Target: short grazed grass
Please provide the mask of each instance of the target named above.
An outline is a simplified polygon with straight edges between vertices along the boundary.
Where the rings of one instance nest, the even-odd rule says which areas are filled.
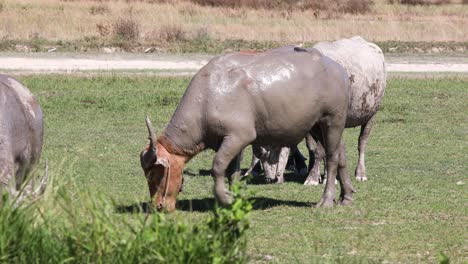
[[[323,187],[302,186],[289,175],[290,181],[282,185],[249,185],[256,201],[250,217],[250,229],[248,233],[248,253],[252,262],[297,263],[349,262],[365,263],[382,262],[421,263],[436,262],[440,251],[449,257],[453,263],[467,262],[467,202],[468,119],[468,76],[458,76],[449,78],[429,78],[425,79],[393,78],[389,80],[384,102],[371,137],[367,153],[368,182],[352,182],[357,189],[354,206],[329,209],[315,209],[310,206],[319,200]],[[83,188],[114,200],[116,204],[115,217],[127,216],[142,203],[150,199],[137,155],[146,143],[147,133],[143,120],[146,113],[150,115],[157,130],[161,131],[170,118],[189,81],[187,77],[118,77],[21,76],[17,77],[38,96],[45,114],[46,136],[43,158],[48,157],[50,169],[67,179],[72,179]],[[195,223],[206,220],[213,205],[212,180],[209,174],[213,155],[213,151],[206,151],[195,157],[185,168],[185,190],[179,197],[179,211],[168,216],[169,219],[183,219]],[[345,134],[347,145],[349,172],[353,173],[356,162],[356,146],[358,129],[348,129]],[[80,206],[77,191],[69,187],[71,197],[69,207]],[[250,151],[246,151],[243,164],[244,169],[249,162]],[[134,214],[135,219],[141,218],[139,214]]]

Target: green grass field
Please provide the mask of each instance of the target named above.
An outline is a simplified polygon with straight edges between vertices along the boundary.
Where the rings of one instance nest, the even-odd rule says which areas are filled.
[[[282,185],[249,185],[256,201],[250,217],[250,228],[247,233],[249,258],[254,262],[262,262],[268,259],[275,263],[349,262],[366,263],[370,262],[437,263],[440,250],[454,263],[468,262],[467,190],[468,152],[468,77],[460,77],[425,79],[393,78],[388,81],[386,95],[369,143],[366,162],[369,182],[352,182],[357,189],[354,206],[329,209],[313,209],[312,204],[318,201],[324,186],[312,187],[299,184],[289,175],[290,181]],[[45,114],[46,136],[43,159],[49,159],[49,167],[55,176],[71,179],[84,189],[115,200],[114,217],[140,217],[131,211],[150,199],[139,161],[139,153],[147,142],[147,133],[143,117],[148,113],[158,131],[162,131],[172,114],[189,81],[189,78],[155,77],[116,77],[22,76],[18,78],[39,97]],[[185,191],[179,196],[177,212],[167,217],[174,219],[183,219],[196,223],[206,218],[213,206],[212,180],[209,174],[213,155],[213,151],[205,151],[194,158],[185,169]],[[358,129],[348,129],[345,134],[349,173],[353,173],[357,158],[357,145]],[[70,206],[81,206],[77,190],[70,187]],[[244,157],[243,169],[250,163],[250,149]]]

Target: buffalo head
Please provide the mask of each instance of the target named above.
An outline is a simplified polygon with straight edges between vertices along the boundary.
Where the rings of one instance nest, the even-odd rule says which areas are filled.
[[[170,212],[175,210],[177,196],[180,191],[182,186],[183,176],[182,177],[184,163],[185,163],[184,157],[169,153],[166,148],[157,141],[156,135],[152,127],[150,119],[146,116],[146,123],[149,134],[149,143],[141,153],[140,156],[141,165],[145,175],[148,184],[151,200],[154,206],[160,211],[164,210]]]

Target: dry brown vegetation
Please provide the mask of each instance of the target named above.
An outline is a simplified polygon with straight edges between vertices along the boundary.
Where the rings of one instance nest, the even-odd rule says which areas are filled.
[[[313,0],[280,0],[276,1],[266,0],[190,0],[191,2],[205,6],[218,7],[241,8],[266,9],[272,9],[292,11],[295,10],[309,10],[345,13],[357,14],[360,13],[366,13],[370,11],[374,1],[372,0],[337,0],[333,1]]]
[[[108,6],[104,5],[100,4],[102,5],[94,5],[90,7],[90,14],[93,15],[103,15],[107,13],[110,13],[110,10]]]
[[[186,34],[187,34],[180,25],[166,25],[162,27],[161,28],[158,35],[156,36],[161,40],[167,42],[183,41],[186,40]]]
[[[119,18],[113,25],[113,30],[115,37],[125,40],[129,41],[130,40],[137,40],[139,36],[140,32],[139,26],[137,22],[131,17],[127,17],[129,18]]]
[[[398,3],[408,5],[438,5],[449,4],[453,2],[450,0],[389,0],[389,3]]]
[[[225,0],[226,3],[242,3],[234,8],[211,4],[222,0],[99,0],[95,1],[81,0],[2,0],[0,7],[0,41],[16,40],[37,41],[74,41],[86,39],[94,43],[110,43],[116,40],[123,40],[144,45],[163,45],[164,43],[206,40],[229,41],[233,40],[288,43],[311,42],[360,35],[372,41],[403,41],[444,42],[449,41],[468,42],[468,5],[461,5],[463,0],[453,1],[449,4],[439,5],[403,5],[397,1],[392,4],[387,0],[347,0],[331,1],[309,0],[305,1],[287,0],[282,1],[248,0],[241,1]],[[293,8],[280,8],[280,4],[270,9],[264,7],[252,8],[249,4],[268,3],[296,3]],[[204,2],[202,6],[192,1]],[[349,5],[337,5],[345,2]],[[305,4],[311,5],[306,8]]]

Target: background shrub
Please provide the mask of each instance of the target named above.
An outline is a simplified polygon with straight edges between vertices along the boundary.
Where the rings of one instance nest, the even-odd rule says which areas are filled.
[[[138,23],[131,17],[127,17],[129,18],[121,18],[114,22],[113,26],[113,30],[115,37],[120,39],[129,41],[138,39],[140,32]]]

